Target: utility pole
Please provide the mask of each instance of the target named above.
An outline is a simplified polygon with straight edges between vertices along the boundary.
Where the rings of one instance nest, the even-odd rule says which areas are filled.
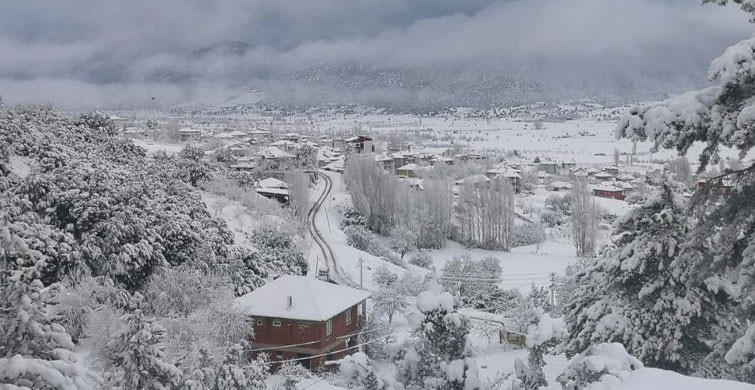
[[[330,233],[332,234],[331,226],[330,226],[328,213],[327,208],[328,207],[325,207],[325,211],[326,219],[328,224],[329,232]]]
[[[363,258],[360,257],[359,259],[360,275],[360,289],[363,289],[363,266],[364,262]]]
[[[550,298],[550,302],[552,310],[555,306],[555,293],[556,275],[555,273],[551,273]]]
[[[156,141],[156,137],[157,123],[156,119],[157,107],[157,98],[152,96],[151,100],[154,104],[153,109],[153,120],[152,124],[153,136],[153,141],[157,142]]]

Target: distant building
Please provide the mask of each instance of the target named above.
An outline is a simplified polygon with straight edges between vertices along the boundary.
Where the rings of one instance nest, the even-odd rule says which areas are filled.
[[[602,185],[596,186],[592,189],[594,196],[613,199],[621,200],[625,200],[625,193],[624,189],[612,186]]]
[[[453,183],[458,186],[478,186],[483,185],[490,182],[490,178],[486,176],[481,174],[474,175],[458,180]]]
[[[570,190],[572,187],[570,183],[562,181],[553,181],[546,186],[546,189],[556,192],[564,190]]]
[[[516,193],[519,193],[521,189],[521,177],[517,171],[511,168],[504,166],[499,166],[489,170],[485,173],[487,177],[492,179],[507,180]],[[544,173],[544,170],[539,172]]]
[[[560,166],[558,163],[550,161],[541,161],[538,165],[538,170],[543,171],[550,174],[555,174],[557,173]]]
[[[257,154],[264,159],[269,160],[280,161],[284,160],[293,159],[295,156],[275,146],[270,146],[260,150]]]
[[[269,355],[273,364],[293,360],[312,370],[321,369],[326,362],[340,359],[357,350],[352,348],[358,344],[357,337],[366,314],[365,300],[372,294],[368,292],[325,282],[312,278],[293,276],[283,276],[249,293],[234,300],[234,307],[241,313],[254,319],[253,358],[264,352]]]
[[[609,180],[613,178],[613,175],[607,172],[598,172],[593,175],[594,178],[599,180],[601,181],[605,181]]]
[[[179,130],[180,136],[182,142],[193,142],[199,140],[201,137],[201,130],[199,129],[187,128],[183,128]]]
[[[418,166],[416,164],[412,163],[413,164],[407,164],[398,168],[397,173],[399,176],[403,176],[408,178],[412,178],[417,177]]]
[[[344,141],[347,147],[351,148],[353,152],[358,153],[370,152],[375,153],[375,147],[372,138],[365,136],[357,136],[353,137],[347,138]]]
[[[259,194],[268,198],[275,199],[282,203],[288,203],[289,199],[289,188],[288,184],[280,180],[273,178],[268,178],[258,181],[255,185],[255,191]]]

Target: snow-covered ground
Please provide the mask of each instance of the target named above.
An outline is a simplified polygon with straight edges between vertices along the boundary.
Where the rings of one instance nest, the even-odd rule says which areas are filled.
[[[143,148],[147,151],[147,155],[152,155],[159,151],[165,151],[169,155],[173,155],[178,153],[184,148],[185,144],[181,143],[171,143],[157,142],[147,139],[141,139],[137,138],[133,140],[134,144]]]
[[[448,260],[468,253],[474,260],[490,256],[500,259],[502,270],[501,287],[508,289],[515,288],[525,293],[530,290],[533,285],[537,287],[550,285],[550,275],[554,273],[559,275],[563,274],[567,266],[577,260],[573,245],[561,239],[557,241],[548,241],[536,252],[535,246],[515,247],[509,252],[467,248],[460,244],[450,241],[444,249],[430,251],[436,269],[440,271]]]
[[[373,277],[374,272],[383,265],[398,275],[403,275],[407,270],[383,260],[377,257],[348,245],[343,231],[338,227],[341,217],[338,207],[351,202],[345,188],[340,174],[331,172],[325,172],[332,180],[332,188],[330,196],[324,203],[320,211],[314,218],[319,230],[333,250],[338,266],[357,285],[362,281],[365,289],[374,290]],[[323,260],[323,255],[317,245],[313,243],[309,247],[307,255],[310,266],[310,271],[326,267]],[[313,202],[321,195],[326,183],[321,178],[310,194]],[[423,273],[428,271],[409,265],[411,272]],[[363,269],[363,275],[360,274],[360,259],[364,260]],[[311,271],[310,275],[317,274]]]

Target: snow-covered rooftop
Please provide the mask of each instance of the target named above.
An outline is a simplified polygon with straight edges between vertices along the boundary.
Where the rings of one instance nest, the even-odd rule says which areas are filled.
[[[410,163],[398,168],[398,170],[414,171],[417,170],[418,166],[416,164],[412,163]]]
[[[360,290],[320,281],[316,279],[297,276],[282,276],[257,289],[234,300],[234,307],[243,314],[251,316],[322,322],[329,319],[366,299],[371,295],[368,291]],[[292,306],[288,306],[288,296],[292,297]]]
[[[270,146],[259,151],[258,154],[267,159],[286,158],[293,158],[294,156],[289,153],[284,151],[279,148],[274,146]]]
[[[476,174],[478,175],[473,175],[462,179],[455,182],[456,185],[472,185],[484,182],[489,182],[490,180],[487,176],[480,174]]]
[[[297,390],[345,390],[345,388],[336,386],[329,383],[321,379],[314,378],[310,379],[305,379],[296,384],[295,386]]]
[[[274,178],[267,178],[257,182],[257,187],[260,188],[277,188],[284,189],[288,188],[288,184],[278,179]]]

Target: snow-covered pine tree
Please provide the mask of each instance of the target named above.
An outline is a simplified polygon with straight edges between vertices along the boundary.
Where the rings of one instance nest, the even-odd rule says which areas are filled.
[[[570,333],[565,352],[570,356],[580,353],[596,342],[622,342],[629,352],[650,366],[689,372],[694,366],[694,358],[707,348],[698,337],[701,305],[696,290],[687,288],[675,274],[672,263],[678,256],[687,231],[682,201],[665,183],[656,195],[649,198],[641,207],[633,209],[617,221],[612,240],[615,249],[611,250],[593,266],[577,274],[577,289],[567,309],[566,319]]]
[[[475,362],[471,360],[468,344],[468,336],[470,329],[469,321],[455,310],[453,297],[448,292],[424,291],[417,297],[417,308],[421,317],[419,322],[416,317],[412,319],[416,327],[412,342],[404,351],[403,359],[397,362],[397,378],[406,384],[430,389],[477,390],[479,386]]]
[[[132,298],[133,311],[124,315],[123,320],[127,326],[111,343],[113,364],[121,370],[112,380],[114,385],[126,390],[161,390],[174,389],[179,386],[183,373],[174,365],[166,361],[162,346],[160,345],[165,329],[145,316],[140,308],[142,298],[140,294],[135,293]]]
[[[386,388],[386,384],[376,375],[374,367],[369,357],[364,352],[357,352],[342,359],[339,367],[339,371],[342,379],[349,388],[356,388],[362,390],[382,390]]]
[[[204,151],[197,146],[187,145],[179,152],[177,163],[179,176],[186,182],[196,187],[199,183],[210,179],[211,175],[210,166],[208,162],[204,160]]]
[[[628,354],[624,347],[619,343],[600,343],[592,346],[582,353],[570,360],[569,365],[557,379],[564,390],[575,390],[608,389],[616,387],[634,371],[644,366],[639,360]]]
[[[268,365],[265,359],[265,355],[261,354],[257,360],[249,361],[244,357],[244,346],[240,344],[236,344],[230,348],[225,357],[223,362],[218,369],[216,375],[213,390],[261,390],[267,387],[265,381],[268,375]]]
[[[755,265],[755,197],[755,165],[751,164],[741,169],[725,172],[708,180],[704,188],[693,199],[692,208],[695,224],[682,246],[681,252],[670,265],[674,277],[702,292],[700,300],[706,305],[702,311],[704,326],[718,339],[713,352],[701,374],[708,376],[723,376],[730,362],[739,365],[738,370],[747,371],[751,362],[744,363],[741,359],[724,359],[725,355],[738,338],[747,337],[746,324],[755,323],[755,307],[752,297],[755,287],[755,278],[752,270]],[[697,91],[689,92],[660,103],[633,108],[617,127],[617,136],[637,141],[651,140],[657,147],[674,148],[683,155],[696,142],[707,143],[699,158],[699,171],[704,171],[710,163],[715,164],[719,160],[718,151],[723,146],[739,150],[741,157],[755,147],[755,37],[740,42],[726,49],[722,56],[712,62],[709,71],[709,79],[716,85]],[[755,4],[750,0],[735,0],[746,12],[755,13]],[[708,0],[715,3],[726,4],[727,0]],[[723,184],[731,185],[731,189],[723,190]],[[739,378],[747,374],[740,372]]]
[[[39,278],[46,260],[41,253],[30,249],[22,239],[14,234],[6,227],[1,227],[0,232],[0,330],[0,388],[18,389],[44,389],[48,388],[89,389],[97,379],[94,375],[76,364],[73,355],[74,345],[68,333],[56,320],[48,309],[57,302],[55,298],[59,285],[44,287]]]
[[[531,322],[527,330],[526,341],[526,345],[529,351],[528,358],[526,363],[520,359],[516,359],[515,364],[515,372],[516,378],[512,384],[512,390],[536,390],[549,385],[542,367],[545,367],[544,355],[555,347],[567,334],[564,322],[561,318],[556,319],[552,318],[541,309],[537,308],[529,311],[527,314]]]

